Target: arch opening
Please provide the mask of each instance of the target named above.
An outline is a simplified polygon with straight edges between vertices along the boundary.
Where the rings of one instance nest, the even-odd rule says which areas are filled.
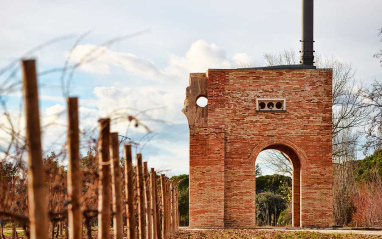
[[[295,151],[286,145],[277,144],[264,147],[257,155],[255,160],[256,180],[256,226],[288,226],[299,227],[301,215],[300,204],[300,188],[301,164],[300,159]]]

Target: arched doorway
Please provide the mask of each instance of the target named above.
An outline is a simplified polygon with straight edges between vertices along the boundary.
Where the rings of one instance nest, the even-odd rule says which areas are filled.
[[[286,155],[288,159],[289,159],[293,169],[292,174],[292,202],[291,200],[292,208],[292,227],[300,227],[301,210],[300,205],[301,199],[300,194],[301,196],[301,179],[300,181],[301,175],[301,161],[297,153],[291,147],[284,144],[271,144],[264,147],[263,146],[261,150],[257,149],[257,150],[254,162],[254,171],[255,169],[255,164],[259,154],[266,150],[276,150],[281,152]]]

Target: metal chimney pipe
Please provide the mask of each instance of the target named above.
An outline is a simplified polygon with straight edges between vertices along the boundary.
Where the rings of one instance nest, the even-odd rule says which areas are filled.
[[[314,0],[302,0],[302,30],[301,51],[301,59],[300,64],[301,62],[304,66],[305,65],[313,66],[314,62],[314,53],[313,42],[314,44],[313,35],[313,26],[314,10],[313,12],[314,6]]]

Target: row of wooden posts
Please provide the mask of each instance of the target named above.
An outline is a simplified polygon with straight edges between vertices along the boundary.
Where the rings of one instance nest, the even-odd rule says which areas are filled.
[[[136,154],[137,165],[133,168],[131,145],[124,145],[125,171],[125,202],[123,201],[122,188],[122,170],[119,163],[119,145],[117,133],[110,133],[110,118],[99,119],[99,147],[98,152],[99,156],[98,211],[98,239],[111,239],[110,230],[111,219],[113,215],[113,238],[124,239],[123,210],[125,206],[127,222],[126,228],[127,238],[152,239],[163,239],[171,237],[179,230],[179,223],[177,185],[169,180],[164,174],[160,175],[160,180],[158,180],[157,174],[153,168],[148,173],[147,162],[142,162],[142,154]],[[26,123],[26,136],[28,152],[28,188],[30,235],[30,239],[48,239],[49,229],[48,204],[46,200],[46,193],[43,168],[39,111],[37,78],[35,60],[22,60],[23,83]],[[69,238],[74,239],[82,238],[83,234],[82,224],[81,193],[82,183],[80,165],[80,151],[78,102],[78,98],[68,98],[68,136],[67,140],[68,160],[68,216]],[[136,221],[136,215],[138,215],[138,225]]]

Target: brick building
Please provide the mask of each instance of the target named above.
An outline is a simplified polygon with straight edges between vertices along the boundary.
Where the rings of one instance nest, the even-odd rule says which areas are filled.
[[[301,65],[264,68],[242,69],[211,69],[204,73],[190,73],[190,85],[187,89],[184,112],[188,120],[190,141],[190,227],[206,228],[213,227],[233,227],[244,228],[256,226],[255,204],[256,190],[255,160],[260,152],[267,149],[277,149],[288,155],[293,166],[293,196],[292,200],[293,212],[293,227],[326,227],[331,225],[332,219],[332,70]],[[199,97],[208,97],[208,105],[200,108],[196,103]]]

